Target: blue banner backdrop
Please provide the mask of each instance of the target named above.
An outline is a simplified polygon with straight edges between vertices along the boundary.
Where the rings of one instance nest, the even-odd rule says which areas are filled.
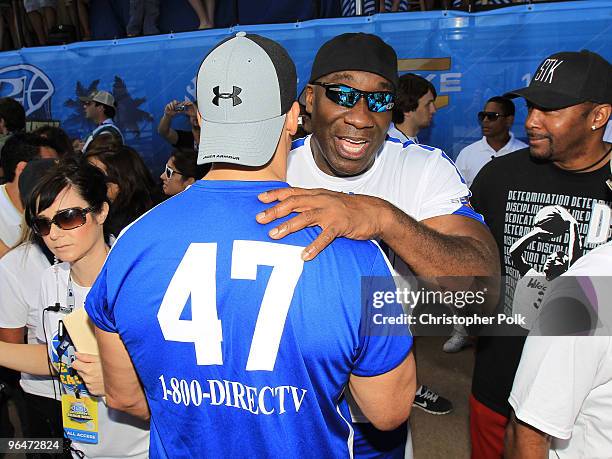
[[[292,24],[249,26],[118,40],[79,43],[66,46],[24,49],[0,54],[0,96],[12,96],[24,104],[30,120],[57,120],[72,137],[85,138],[92,128],[85,119],[78,97],[96,89],[112,90],[118,103],[117,121],[126,136],[126,141],[140,152],[154,172],[160,170],[171,149],[155,131],[166,103],[173,99],[193,98],[195,94],[194,77],[202,58],[221,39],[240,30],[250,31],[277,40],[285,46],[297,64],[301,89],[307,80],[314,55],[322,43],[337,34],[360,31],[377,34],[394,47],[398,54],[400,73],[411,71],[429,78],[438,90],[438,113],[431,128],[419,135],[422,142],[443,148],[454,159],[462,147],[481,137],[476,115],[489,97],[526,85],[539,62],[549,54],[563,50],[591,49],[612,61],[612,0],[593,0],[516,6],[475,14],[441,11],[385,14],[368,17],[318,20]],[[519,100],[514,133],[524,138],[525,105]],[[175,127],[187,127],[186,120],[178,119]]]

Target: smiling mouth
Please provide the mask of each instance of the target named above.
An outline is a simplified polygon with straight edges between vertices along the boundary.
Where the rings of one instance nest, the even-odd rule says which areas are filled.
[[[341,156],[350,159],[359,159],[364,156],[366,150],[368,145],[369,145],[369,141],[362,139],[358,139],[346,137],[336,137],[335,141],[337,149]]]

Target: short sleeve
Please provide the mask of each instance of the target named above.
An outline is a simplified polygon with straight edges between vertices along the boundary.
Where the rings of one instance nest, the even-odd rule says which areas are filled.
[[[475,211],[470,204],[470,199],[471,193],[464,179],[451,159],[443,152],[436,149],[430,153],[437,159],[432,160],[432,169],[429,173],[427,182],[425,183],[426,189],[422,191],[425,199],[418,215],[418,220],[422,220],[438,216],[449,215],[461,215],[478,221],[484,223],[483,217]]]
[[[114,317],[113,304],[108,301],[107,278],[109,256],[101,271],[89,292],[85,302],[85,308],[92,322],[99,328],[105,331],[113,333],[117,333]]]
[[[597,373],[603,359],[607,358],[607,350],[610,343],[610,337],[553,337],[531,336],[527,338],[509,399],[511,405],[518,419],[554,437],[566,440],[570,438],[576,419],[586,397],[596,384]]]
[[[26,326],[29,312],[29,308],[18,288],[20,284],[19,280],[2,264],[0,264],[0,327],[5,328],[18,328]]]
[[[467,154],[465,149],[462,149],[455,159],[455,164],[460,173],[465,180],[467,185],[469,183],[469,177],[467,177],[468,168],[467,159]]]
[[[359,351],[352,372],[356,376],[370,377],[386,373],[394,369],[405,360],[412,347],[413,339],[401,305],[396,299],[391,299],[395,294],[397,289],[392,274],[392,269],[383,252],[378,248],[369,277],[362,278],[362,315],[360,329],[360,340]],[[385,297],[392,301],[384,302]],[[397,322],[390,325],[389,321]]]

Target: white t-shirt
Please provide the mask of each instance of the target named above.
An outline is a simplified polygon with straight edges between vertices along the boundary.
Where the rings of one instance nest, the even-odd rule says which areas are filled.
[[[320,188],[352,194],[361,194],[378,197],[391,203],[416,220],[420,221],[437,216],[453,214],[465,215],[474,218],[481,217],[468,207],[470,193],[453,162],[441,150],[423,145],[409,144],[405,147],[401,143],[388,138],[378,153],[371,168],[362,174],[354,177],[338,177],[327,175],[319,169],[314,160],[310,146],[310,136],[294,141],[288,160],[287,180],[290,185],[305,188]],[[410,274],[409,270],[400,258],[390,254],[390,260],[398,274]]]
[[[391,123],[389,128],[386,134],[391,138],[397,139],[404,143],[411,141],[414,143],[419,144],[418,136],[408,137],[401,131],[396,127],[394,123]]]
[[[466,207],[470,193],[453,163],[441,150],[411,143],[405,147],[399,141],[388,138],[381,147],[371,168],[359,176],[351,177],[336,177],[325,174],[316,166],[310,146],[310,136],[294,141],[288,160],[287,180],[290,185],[305,188],[321,188],[345,193],[360,194],[378,197],[391,203],[416,220],[420,221],[428,218],[456,213],[465,214],[476,213]],[[402,259],[391,253],[389,257],[394,269],[400,276],[405,275],[406,282],[411,282],[411,272]],[[362,422],[366,421],[356,404],[350,404],[353,422]],[[411,436],[409,427],[405,458],[413,458]]]
[[[457,167],[465,179],[469,187],[478,173],[491,159],[502,156],[515,151],[528,147],[525,143],[515,138],[512,132],[510,132],[510,139],[507,144],[502,147],[499,151],[495,151],[488,143],[485,137],[467,146],[461,150],[455,161]]]
[[[0,328],[16,328],[27,327],[27,341],[31,344],[40,344],[36,337],[36,328],[40,321],[41,312],[39,305],[40,286],[42,273],[51,265],[41,250],[36,244],[24,243],[13,249],[0,259]],[[54,391],[52,378],[22,373],[20,384],[26,393],[52,398],[57,394],[58,388]]]
[[[73,447],[81,451],[89,458],[148,458],[149,436],[148,423],[116,410],[107,407],[102,398],[98,398],[98,412],[99,444],[90,444],[73,442]],[[43,272],[40,293],[40,301],[41,309],[59,302],[62,308],[67,308],[68,288],[70,269],[69,263],[62,263],[48,268]],[[46,338],[42,326],[37,327],[37,338],[42,342],[52,343],[57,338],[58,330],[58,322],[67,314],[63,312],[46,312],[44,318]],[[71,281],[75,308],[82,308],[90,288],[80,286]],[[54,352],[49,344],[49,352],[52,357]]]
[[[612,451],[612,336],[551,337],[528,336],[509,399],[518,419],[554,437],[549,454],[549,458],[610,458]],[[555,294],[555,285],[568,276],[612,276],[612,243],[607,243],[582,257],[565,273],[552,284],[544,300]],[[591,277],[598,302],[611,309],[612,287],[609,278]]]
[[[21,234],[21,228],[22,216],[10,199],[6,190],[6,184],[0,186],[0,241],[4,243],[9,248],[15,245],[19,241]]]

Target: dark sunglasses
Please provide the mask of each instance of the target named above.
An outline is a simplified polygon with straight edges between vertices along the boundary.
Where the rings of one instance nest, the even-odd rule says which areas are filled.
[[[95,207],[81,208],[76,207],[72,208],[64,209],[56,213],[55,215],[51,220],[45,217],[41,217],[39,216],[32,219],[32,228],[35,233],[40,236],[47,236],[50,232],[53,223],[63,230],[71,230],[83,226],[86,222],[86,217],[87,213],[94,211]]]
[[[171,179],[174,174],[183,175],[185,175],[171,168],[166,164],[165,167],[165,174],[167,178],[167,179]]]
[[[392,92],[384,91],[367,92],[359,90],[343,84],[336,84],[328,83],[314,82],[311,84],[325,88],[326,97],[333,102],[343,107],[352,108],[357,104],[361,97],[365,97],[369,111],[376,113],[386,112],[392,109],[394,105],[395,96]]]
[[[497,112],[480,111],[477,116],[478,116],[478,118],[479,122],[483,122],[485,118],[489,121],[494,121],[498,120],[500,117],[504,117],[508,116]]]

